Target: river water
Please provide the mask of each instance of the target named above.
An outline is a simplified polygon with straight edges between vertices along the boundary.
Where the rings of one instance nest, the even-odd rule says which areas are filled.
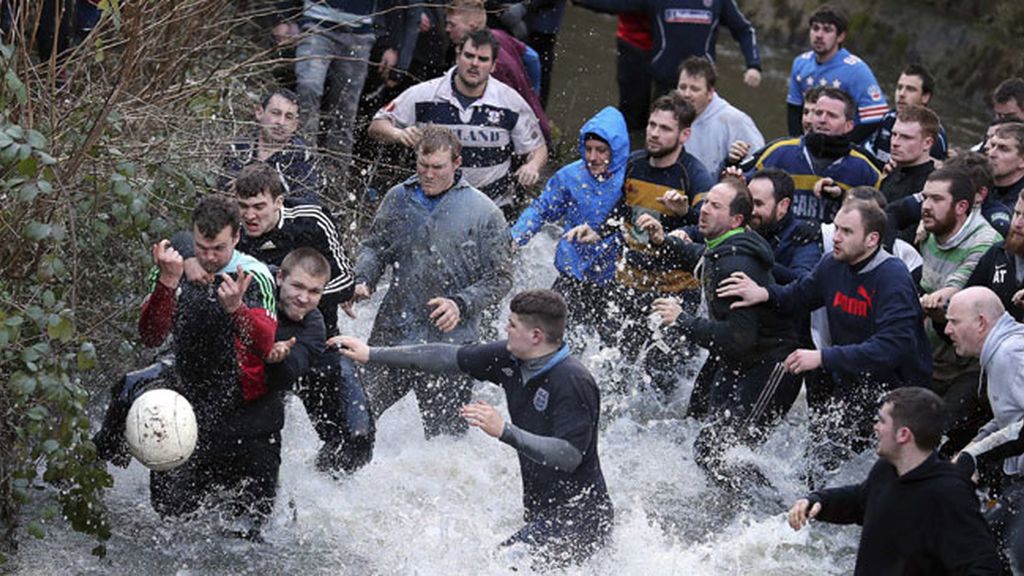
[[[474,429],[465,438],[424,440],[416,403],[410,395],[380,418],[374,462],[350,477],[336,481],[316,471],[313,464],[319,443],[299,401],[289,400],[278,500],[262,546],[222,536],[221,522],[213,517],[188,523],[160,520],[148,503],[148,472],[134,461],[128,469],[111,468],[116,483],[107,495],[114,530],[105,560],[90,557],[93,540],[54,525],[45,540],[25,539],[17,561],[22,574],[354,574],[497,574],[534,572],[527,559],[496,549],[497,544],[521,526],[520,479],[515,451]],[[613,544],[582,566],[564,571],[568,574],[842,574],[852,571],[858,529],[814,524],[797,534],[783,520],[786,506],[805,491],[797,478],[806,437],[805,408],[802,399],[764,446],[754,451],[738,449],[729,457],[756,463],[775,486],[738,503],[710,485],[692,459],[692,443],[700,429],[697,422],[682,418],[691,383],[684,381],[673,401],[662,406],[612,350],[602,349],[586,334],[575,335],[587,344],[581,356],[604,388],[600,446],[603,468],[617,513]],[[556,238],[550,229],[536,237],[518,256],[514,290],[549,286],[556,274],[551,263]],[[376,303],[358,306],[358,319],[343,327],[346,333],[368,336]],[[872,458],[867,453],[844,469],[840,481],[853,481],[865,474]],[[495,385],[480,383],[474,394],[505,409],[503,394]]]
[[[148,505],[148,472],[135,462],[126,470],[112,468],[115,484],[108,494],[113,531],[105,560],[88,555],[94,541],[58,525],[50,526],[46,540],[24,539],[14,569],[19,574],[354,574],[533,574],[528,560],[497,549],[496,545],[521,526],[520,478],[515,452],[475,429],[462,439],[424,440],[416,404],[410,395],[379,419],[375,461],[351,477],[336,481],[316,471],[313,464],[319,443],[299,402],[288,402],[278,502],[261,546],[221,536],[220,520],[210,518],[188,523],[161,521]],[[587,333],[576,337],[587,344],[581,355],[604,389],[599,453],[617,515],[613,544],[582,566],[566,570],[565,574],[756,574],[760,575],[845,574],[852,571],[859,529],[816,524],[796,534],[784,522],[785,507],[805,491],[798,477],[807,436],[805,403],[801,399],[765,445],[756,450],[736,449],[729,457],[755,463],[775,486],[738,503],[710,485],[693,461],[692,445],[700,425],[683,417],[691,383],[682,383],[676,397],[666,405],[659,404],[636,376],[634,368],[619,361],[615,350],[601,349]],[[588,116],[617,99],[614,78],[614,19],[569,7],[555,74],[551,115],[566,134],[573,135]],[[720,93],[755,117],[768,140],[785,133],[784,98],[791,50],[765,48],[766,70],[763,85],[755,91],[741,85],[742,61],[734,42],[724,33],[719,43]],[[556,275],[551,263],[556,236],[541,233],[518,255],[514,290],[549,286]],[[975,141],[985,121],[956,102],[936,101],[955,144]],[[377,302],[358,306],[358,320],[343,326],[345,332],[367,337]],[[865,453],[842,470],[836,482],[854,482],[864,477],[874,457]],[[504,408],[503,393],[491,384],[478,384],[475,395]],[[890,87],[897,72],[889,70],[882,87]],[[496,321],[495,334],[501,330],[504,315]]]

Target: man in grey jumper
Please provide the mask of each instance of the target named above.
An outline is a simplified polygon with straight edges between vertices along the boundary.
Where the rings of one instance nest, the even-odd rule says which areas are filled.
[[[452,131],[445,127],[427,126],[417,146],[417,175],[391,189],[382,201],[366,238],[361,244],[354,272],[356,285],[353,301],[368,298],[390,265],[392,272],[390,285],[377,313],[369,342],[372,346],[392,346],[440,342],[464,345],[478,341],[482,312],[500,301],[511,288],[511,236],[501,211],[488,197],[461,179],[461,145]],[[463,434],[467,428],[465,420],[459,417],[459,407],[469,402],[472,381],[462,376],[423,376],[371,365],[364,380],[373,413],[377,417],[412,390],[416,393],[427,437],[443,434]]]
[[[1003,547],[1011,543],[1007,532],[1024,507],[1024,446],[1020,436],[1021,422],[1024,417],[1024,372],[1020,369],[1024,361],[1024,327],[1005,311],[1002,302],[994,292],[984,287],[970,287],[955,294],[950,301],[945,332],[955,344],[957,355],[980,357],[983,374],[987,375],[987,394],[994,416],[956,458],[957,462],[972,472],[974,468],[997,469],[996,476],[990,487],[998,497],[999,505],[987,511],[985,515]]]

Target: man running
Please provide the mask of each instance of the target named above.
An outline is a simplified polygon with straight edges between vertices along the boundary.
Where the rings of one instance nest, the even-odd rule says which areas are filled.
[[[519,451],[526,525],[502,544],[526,543],[550,567],[583,561],[608,541],[614,515],[598,457],[598,424],[600,416],[600,392],[591,374],[571,353],[564,339],[567,310],[564,298],[551,290],[523,291],[511,299],[506,341],[464,346],[442,343],[394,347],[369,347],[358,339],[341,336],[328,341],[345,355],[358,362],[438,373],[453,372],[498,384],[504,389],[511,421],[506,423],[499,411],[482,401],[464,405],[460,412],[466,422]]]

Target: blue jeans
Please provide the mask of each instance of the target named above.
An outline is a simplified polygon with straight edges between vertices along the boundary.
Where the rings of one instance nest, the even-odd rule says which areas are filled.
[[[297,81],[297,93],[303,118],[302,130],[321,146],[339,155],[334,159],[344,174],[350,163],[353,144],[353,133],[359,100],[367,74],[370,52],[375,40],[373,33],[355,34],[344,31],[343,27],[328,29],[309,24],[304,31],[305,35],[297,44],[295,70]],[[321,132],[321,112],[327,115]]]

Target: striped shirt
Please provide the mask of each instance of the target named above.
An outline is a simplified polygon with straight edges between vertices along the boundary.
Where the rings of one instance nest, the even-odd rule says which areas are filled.
[[[514,183],[510,173],[512,154],[530,154],[544,143],[538,121],[526,102],[514,89],[492,77],[488,81],[483,95],[464,108],[454,93],[454,74],[456,69],[452,68],[443,76],[412,86],[378,112],[373,119],[388,119],[398,128],[432,124],[443,125],[452,129],[462,144],[463,175],[467,182],[489,196],[500,206],[511,203]]]

